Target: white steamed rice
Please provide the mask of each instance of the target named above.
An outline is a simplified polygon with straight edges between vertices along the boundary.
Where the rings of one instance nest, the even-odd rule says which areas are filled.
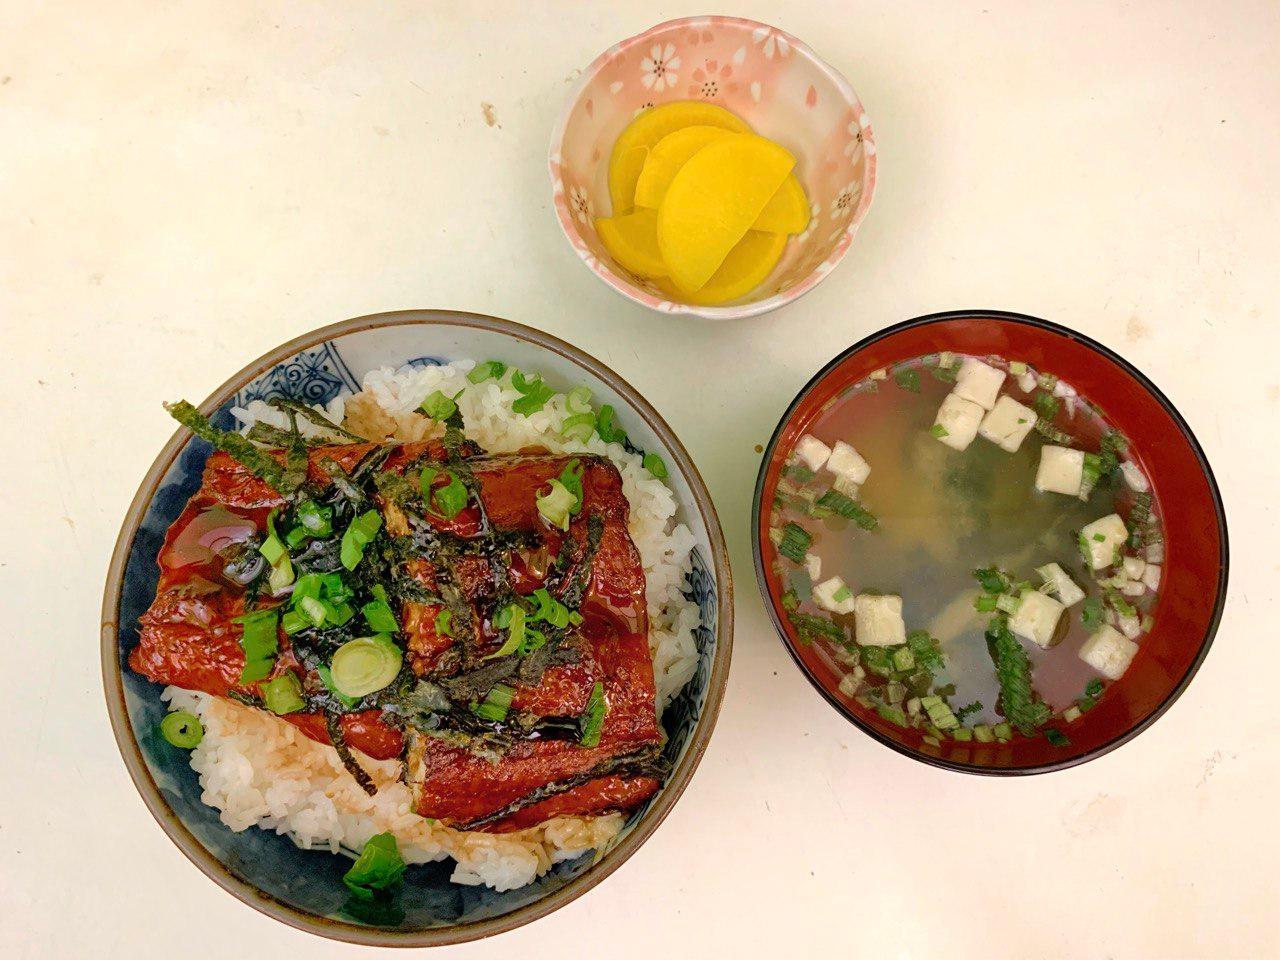
[[[360,759],[380,787],[371,798],[347,774],[333,748],[313,742],[283,720],[227,700],[169,686],[163,694],[171,709],[186,709],[201,716],[206,734],[191,755],[191,767],[199,774],[203,802],[219,810],[222,821],[235,832],[255,826],[285,834],[301,847],[355,855],[373,834],[394,832],[407,863],[455,859],[452,882],[510,890],[529,883],[559,861],[608,847],[621,831],[623,816],[559,817],[535,827],[508,834],[457,831],[414,814],[410,789],[398,780],[399,762]],[[687,527],[676,521],[677,504],[670,490],[643,467],[641,457],[594,435],[586,442],[563,440],[558,433],[565,415],[564,395],[556,395],[541,411],[526,417],[511,412],[511,403],[520,396],[506,376],[475,386],[465,379],[474,362],[460,361],[445,366],[382,368],[368,373],[358,394],[338,398],[319,410],[354,433],[373,439],[419,440],[441,433],[441,426],[414,411],[437,388],[450,396],[467,387],[459,400],[469,437],[494,454],[540,445],[556,452],[586,452],[607,456],[619,469],[630,508],[629,532],[639,551],[644,569],[659,713],[693,675],[698,657],[693,632],[700,622],[698,606],[684,596],[694,539]],[[285,415],[260,400],[232,410],[246,429],[256,421],[287,427]],[[323,431],[299,418],[299,427],[310,436]]]

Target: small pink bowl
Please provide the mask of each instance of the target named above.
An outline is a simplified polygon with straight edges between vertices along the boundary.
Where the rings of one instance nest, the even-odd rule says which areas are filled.
[[[555,209],[563,231],[577,254],[599,278],[631,300],[661,312],[732,320],[758,315],[793,301],[817,285],[844,256],[870,204],[876,179],[876,148],[869,119],[848,81],[803,43],[777,28],[737,17],[707,16],[670,20],[610,48],[594,60],[577,81],[553,132],[549,160]],[[606,176],[613,142],[641,109],[675,100],[709,100],[736,113],[758,133],[783,145],[797,157],[796,173],[811,201],[811,221],[805,232],[790,239],[778,265],[762,285],[732,305],[712,307],[673,302],[652,283],[631,274],[613,261],[597,236],[593,219],[612,213]]]

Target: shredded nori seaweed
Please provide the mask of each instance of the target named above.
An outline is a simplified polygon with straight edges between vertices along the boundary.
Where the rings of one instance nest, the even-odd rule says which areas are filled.
[[[363,769],[355,758],[346,742],[341,726],[340,715],[334,712],[325,713],[327,730],[330,740],[345,768],[352,776],[364,791],[370,796],[376,795],[378,791],[377,787],[370,775]]]
[[[164,405],[171,416],[197,436],[234,458],[253,474],[280,492],[284,480],[285,470],[276,460],[245,437],[233,431],[224,431],[216,427],[189,402],[182,400]]]

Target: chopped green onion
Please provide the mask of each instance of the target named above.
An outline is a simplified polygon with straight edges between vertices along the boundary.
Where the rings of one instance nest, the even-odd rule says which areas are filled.
[[[1101,601],[1098,597],[1090,596],[1084,602],[1082,608],[1082,622],[1086,628],[1095,629],[1104,622],[1104,609]]]
[[[783,474],[798,484],[803,485],[811,481],[816,477],[816,473],[805,464],[801,462],[797,461],[786,466],[783,470]]]
[[[1135,607],[1126,600],[1115,589],[1108,589],[1106,592],[1107,600],[1116,611],[1123,617],[1131,617],[1135,616],[1137,612]]]
[[[828,640],[837,643],[843,642],[845,638],[844,630],[831,620],[825,617],[804,614],[790,610],[787,617],[795,629],[800,640],[804,643],[810,643],[819,638]],[[793,597],[795,592],[789,591]]]
[[[579,386],[569,391],[566,397],[565,405],[569,412],[577,414],[591,413],[591,404],[592,394],[590,389],[585,386]]]
[[[536,375],[532,380],[526,379],[521,371],[515,370],[512,375],[512,384],[522,395],[511,404],[513,412],[526,416],[542,410],[545,405],[555,394],[555,390],[545,383],[540,375]]]
[[[265,706],[272,712],[278,715],[293,713],[302,710],[306,705],[302,695],[302,688],[296,673],[288,671],[262,684],[260,688]]]
[[[242,625],[240,644],[245,656],[245,663],[238,682],[243,684],[261,680],[268,676],[274,663],[278,648],[278,613],[276,609],[254,611],[235,618],[232,622]]]
[[[1017,361],[1009,362],[1009,373],[1016,377],[1020,377],[1027,372],[1027,366],[1025,362]]]
[[[314,597],[303,597],[298,600],[297,609],[315,628],[323,627],[326,620],[326,608],[324,602]]]
[[[590,439],[596,428],[596,420],[595,415],[589,412],[573,414],[564,419],[561,429],[561,435],[566,438],[585,442]]]
[[[797,564],[804,564],[805,556],[814,538],[801,526],[793,521],[789,521],[782,530],[782,538],[777,548],[779,553],[783,556]]]
[[[569,525],[569,518],[573,508],[577,504],[577,500],[571,492],[558,480],[552,480],[547,492],[538,496],[536,502],[536,506],[539,513],[548,523],[562,530],[567,530]]]
[[[991,594],[997,594],[1002,593],[1009,589],[1010,584],[1009,579],[1003,572],[996,568],[981,568],[973,571],[973,576],[978,580],[980,585],[985,592]]]
[[[382,891],[399,883],[407,867],[399,851],[394,835],[388,832],[373,836],[366,843],[359,857],[343,877],[343,881],[355,898],[364,901],[373,900],[376,891]]]
[[[606,404],[600,408],[597,418],[597,432],[601,439],[607,443],[626,443],[627,435],[616,423],[616,412],[613,406]]]
[[[418,409],[424,414],[431,419],[442,422],[448,419],[457,412],[456,398],[451,398],[438,389],[427,396]]]
[[[419,491],[422,498],[425,502],[430,503],[432,488],[432,484],[435,478],[440,472],[439,468],[429,465],[425,465],[422,469],[419,475],[418,482]]]
[[[434,627],[436,635],[453,637],[452,626],[453,611],[448,608],[443,608],[437,614],[435,618]]]
[[[501,378],[507,370],[506,364],[500,361],[490,360],[476,365],[468,375],[467,379],[473,384],[478,384],[488,380]]]
[[[301,526],[312,536],[318,537],[326,536],[332,532],[331,520],[332,516],[332,509],[328,507],[321,507],[312,500],[305,500],[299,504],[296,510],[296,517]]]
[[[905,645],[895,650],[891,657],[895,671],[908,671],[914,668],[915,664],[915,658],[910,648]]]
[[[996,608],[1008,614],[1015,614],[1021,605],[1021,598],[1010,594],[1001,594],[996,599]]]
[[[975,740],[981,743],[988,743],[993,741],[994,735],[991,726],[984,724],[979,725],[975,725],[972,732]]]
[[[881,676],[887,677],[893,673],[893,667],[892,656],[886,648],[871,646],[862,646],[860,652],[862,663],[871,671]]]
[[[449,481],[445,486],[435,489],[432,496],[432,502],[438,513],[446,519],[452,519],[458,515],[466,505],[470,496],[466,487],[456,474],[449,472]]]
[[[1062,732],[1055,728],[1047,728],[1045,731],[1046,738],[1051,745],[1058,746],[1070,746],[1070,739]]]
[[[959,722],[963,722],[967,717],[982,710],[982,704],[978,701],[974,701],[953,712]]]
[[[885,720],[898,726],[904,727],[908,725],[907,719],[905,714],[900,708],[891,706],[881,705],[875,708],[878,715]]]
[[[982,612],[991,612],[996,610],[999,597],[991,594],[979,594],[974,601],[974,605],[977,611]]]
[[[499,683],[490,689],[484,701],[473,707],[475,714],[483,719],[495,722],[501,722],[506,719],[515,692],[513,688],[505,684]]]
[[[301,612],[292,609],[285,612],[281,618],[280,623],[281,627],[287,635],[291,636],[307,628],[310,624],[308,620]]]
[[[594,747],[598,745],[608,707],[602,682],[597,680],[593,687],[585,710],[580,720],[581,728],[579,743],[584,747]]]
[[[850,588],[846,585],[836,590],[832,597],[832,601],[836,603],[842,602],[849,599],[853,596]]]
[[[668,471],[662,457],[655,453],[645,453],[643,460],[643,467],[654,477],[658,479],[665,479],[668,475]]]
[[[1060,407],[1060,403],[1051,393],[1040,391],[1033,396],[1032,405],[1039,415],[1050,422],[1055,419]]]
[[[953,366],[940,365],[929,368],[929,372],[936,380],[946,383],[954,383],[957,379],[957,368]]]
[[[816,507],[827,509],[841,517],[855,521],[860,528],[866,530],[872,530],[877,527],[878,521],[874,514],[862,507],[859,503],[840,491],[832,488],[821,495],[815,502]]]
[[[275,520],[279,512],[278,508],[272,510],[268,516],[267,523],[269,535],[259,547],[259,552],[267,561],[268,565],[275,566],[283,559],[288,559],[288,551],[276,532],[275,525]]]
[[[339,603],[335,604],[328,600],[324,600],[326,618],[327,622],[335,626],[341,626],[348,622],[354,615],[355,611],[349,604],[343,603]]]
[[[996,739],[1000,741],[1006,741],[1012,739],[1012,728],[1008,722],[997,724],[993,729],[993,733]]]
[[[354,570],[363,557],[364,547],[369,544],[382,526],[382,518],[376,510],[370,510],[353,520],[344,533],[341,544],[340,557],[343,566],[349,570]]]
[[[931,435],[937,439],[941,439],[949,436],[949,431],[940,423],[934,423],[930,429]]]
[[[1104,689],[1104,684],[1099,678],[1093,678],[1086,684],[1085,691],[1085,695],[1096,699],[1100,697]]]
[[[539,588],[531,595],[538,604],[538,608],[530,619],[546,622],[552,626],[561,629],[565,628],[570,622],[570,610],[563,604],[551,596],[545,588]]]
[[[324,582],[320,574],[308,573],[297,578],[291,597],[292,602],[296,604],[304,597],[319,598],[324,588]]]
[[[343,644],[334,654],[330,664],[331,675],[336,689],[347,696],[359,698],[384,688],[390,684],[399,673],[403,662],[401,651],[389,637],[380,634],[375,636],[358,638]]]
[[[519,651],[525,639],[526,627],[526,614],[523,608],[518,604],[512,603],[503,608],[494,618],[494,626],[499,629],[506,629],[508,633],[507,639],[498,650],[489,655],[484,659],[494,659],[509,656]]]
[[[893,372],[893,378],[899,387],[908,391],[920,393],[920,375],[918,370],[910,368],[899,368]]]
[[[180,710],[168,713],[160,722],[160,731],[163,738],[172,745],[181,749],[193,749],[202,741],[204,731],[202,723],[197,716],[189,712]]]
[[[362,606],[361,611],[368,626],[376,633],[396,633],[399,629],[399,625],[389,603],[383,599],[375,599]]]

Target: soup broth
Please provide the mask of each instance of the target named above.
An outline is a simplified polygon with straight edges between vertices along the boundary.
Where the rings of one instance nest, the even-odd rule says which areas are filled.
[[[916,358],[855,385],[821,409],[786,460],[770,519],[775,569],[784,587],[784,607],[801,641],[818,642],[844,676],[840,690],[887,719],[935,738],[1008,739],[1020,733],[1069,742],[1063,729],[1104,695],[1105,684],[1121,674],[1150,624],[1163,549],[1146,478],[1129,457],[1125,441],[1096,409],[1052,376],[1000,359],[943,355]],[[981,433],[965,443],[977,420]]]

